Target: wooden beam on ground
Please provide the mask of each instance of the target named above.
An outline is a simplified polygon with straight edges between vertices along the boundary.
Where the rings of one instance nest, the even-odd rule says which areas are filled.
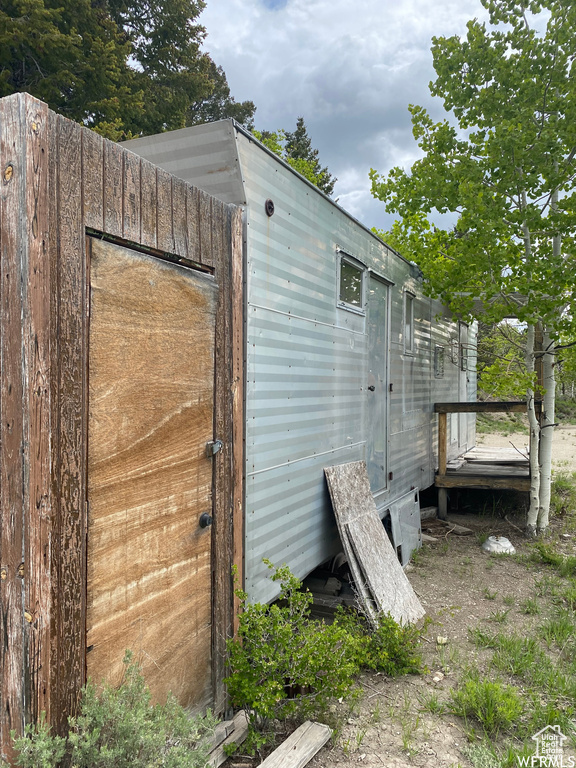
[[[327,742],[333,733],[328,725],[307,721],[295,731],[270,755],[261,764],[261,768],[304,768],[308,763]]]
[[[240,710],[234,717],[232,722],[233,728],[229,734],[211,753],[208,759],[208,765],[212,768],[219,768],[228,758],[225,748],[233,744],[238,746],[246,739],[249,725],[247,716],[244,710]],[[228,724],[226,724],[226,730],[228,730]]]

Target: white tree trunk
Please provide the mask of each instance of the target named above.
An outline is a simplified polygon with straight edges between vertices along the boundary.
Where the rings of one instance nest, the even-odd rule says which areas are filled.
[[[537,523],[538,534],[544,532],[548,526],[550,505],[552,470],[552,445],[554,429],[555,411],[555,393],[556,389],[555,376],[555,348],[547,330],[543,330],[543,385],[545,390],[543,400],[543,412],[541,421],[540,432],[539,460],[540,470],[539,509]]]
[[[528,388],[526,393],[528,418],[530,432],[529,447],[531,483],[530,488],[530,503],[527,521],[527,534],[536,536],[540,507],[540,481],[539,448],[540,429],[535,410],[533,388]],[[535,357],[534,353],[535,339],[535,326],[530,324],[527,328],[527,338],[525,362],[527,372],[533,375],[535,371]]]

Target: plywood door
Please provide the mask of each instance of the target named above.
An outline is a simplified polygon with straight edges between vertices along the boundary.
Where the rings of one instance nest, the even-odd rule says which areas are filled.
[[[94,680],[120,681],[124,651],[130,648],[141,665],[155,700],[164,700],[170,689],[186,707],[204,706],[211,699],[211,528],[200,528],[199,517],[212,509],[212,465],[206,454],[206,442],[212,439],[216,287],[212,277],[93,238],[90,249],[90,298],[87,598],[87,674]]]

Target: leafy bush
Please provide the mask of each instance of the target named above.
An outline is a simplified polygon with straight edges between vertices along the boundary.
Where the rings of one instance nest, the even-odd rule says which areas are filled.
[[[419,631],[413,626],[400,627],[390,616],[382,616],[379,628],[374,630],[354,611],[339,610],[332,625],[310,618],[312,595],[301,590],[301,583],[286,566],[275,569],[269,561],[265,561],[273,572],[272,579],[281,583],[280,602],[273,605],[247,604],[247,594],[238,589],[236,593],[244,607],[239,620],[238,638],[228,642],[230,676],[225,680],[233,704],[253,712],[252,725],[263,730],[271,718],[301,720],[324,711],[330,699],[347,696],[353,684],[353,679],[361,667],[383,671],[391,675],[420,671],[422,664],[418,653]]]
[[[125,671],[122,683],[117,689],[107,685],[100,689],[89,682],[83,692],[79,716],[69,719],[69,732],[66,738],[51,735],[43,717],[38,726],[28,726],[24,737],[16,738],[14,744],[18,757],[18,765],[24,768],[54,768],[66,754],[74,768],[148,768],[159,766],[166,768],[204,768],[209,750],[207,738],[213,731],[216,721],[210,713],[205,717],[192,717],[170,696],[165,705],[151,705],[150,696],[138,665],[132,662],[132,655],[127,652],[125,659]]]
[[[311,593],[301,591],[301,583],[286,566],[276,569],[271,578],[281,584],[280,605],[247,604],[247,594],[239,589],[236,593],[244,607],[239,619],[238,639],[228,641],[230,676],[225,680],[233,704],[252,711],[261,724],[273,718],[288,718],[303,719],[324,709],[330,698],[345,696],[349,691],[358,668],[352,649],[352,641],[348,632],[336,622],[331,625],[310,619]]]
[[[523,712],[523,707],[519,692],[516,687],[480,678],[478,674],[470,674],[458,690],[451,692],[450,709],[457,715],[465,718],[473,717],[481,723],[487,734],[494,735],[503,729],[507,730],[518,721]]]
[[[389,615],[379,616],[379,626],[375,629],[370,627],[364,618],[352,609],[339,608],[336,614],[336,622],[341,626],[345,627],[354,640],[352,647],[358,667],[384,672],[390,676],[421,673],[423,666],[422,657],[419,651],[420,641],[420,633],[416,625],[400,625]]]

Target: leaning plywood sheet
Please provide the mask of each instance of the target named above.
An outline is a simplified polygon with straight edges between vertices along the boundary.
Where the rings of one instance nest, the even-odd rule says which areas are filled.
[[[346,553],[351,549],[352,559],[356,561],[379,611],[391,614],[394,619],[405,623],[416,621],[424,615],[424,610],[404,573],[379,517],[370,488],[365,461],[324,468],[339,530],[346,532],[342,538]]]
[[[340,537],[350,570],[358,600],[361,608],[372,625],[377,626],[377,617],[379,609],[367,584],[366,578],[356,557],[346,527],[346,521],[349,516],[348,507],[344,505],[344,499],[342,499],[342,508],[336,512],[336,503],[332,488],[332,479],[334,474],[330,470],[337,470],[341,467],[329,467],[324,470],[332,501]],[[336,479],[334,493],[338,493]]]

